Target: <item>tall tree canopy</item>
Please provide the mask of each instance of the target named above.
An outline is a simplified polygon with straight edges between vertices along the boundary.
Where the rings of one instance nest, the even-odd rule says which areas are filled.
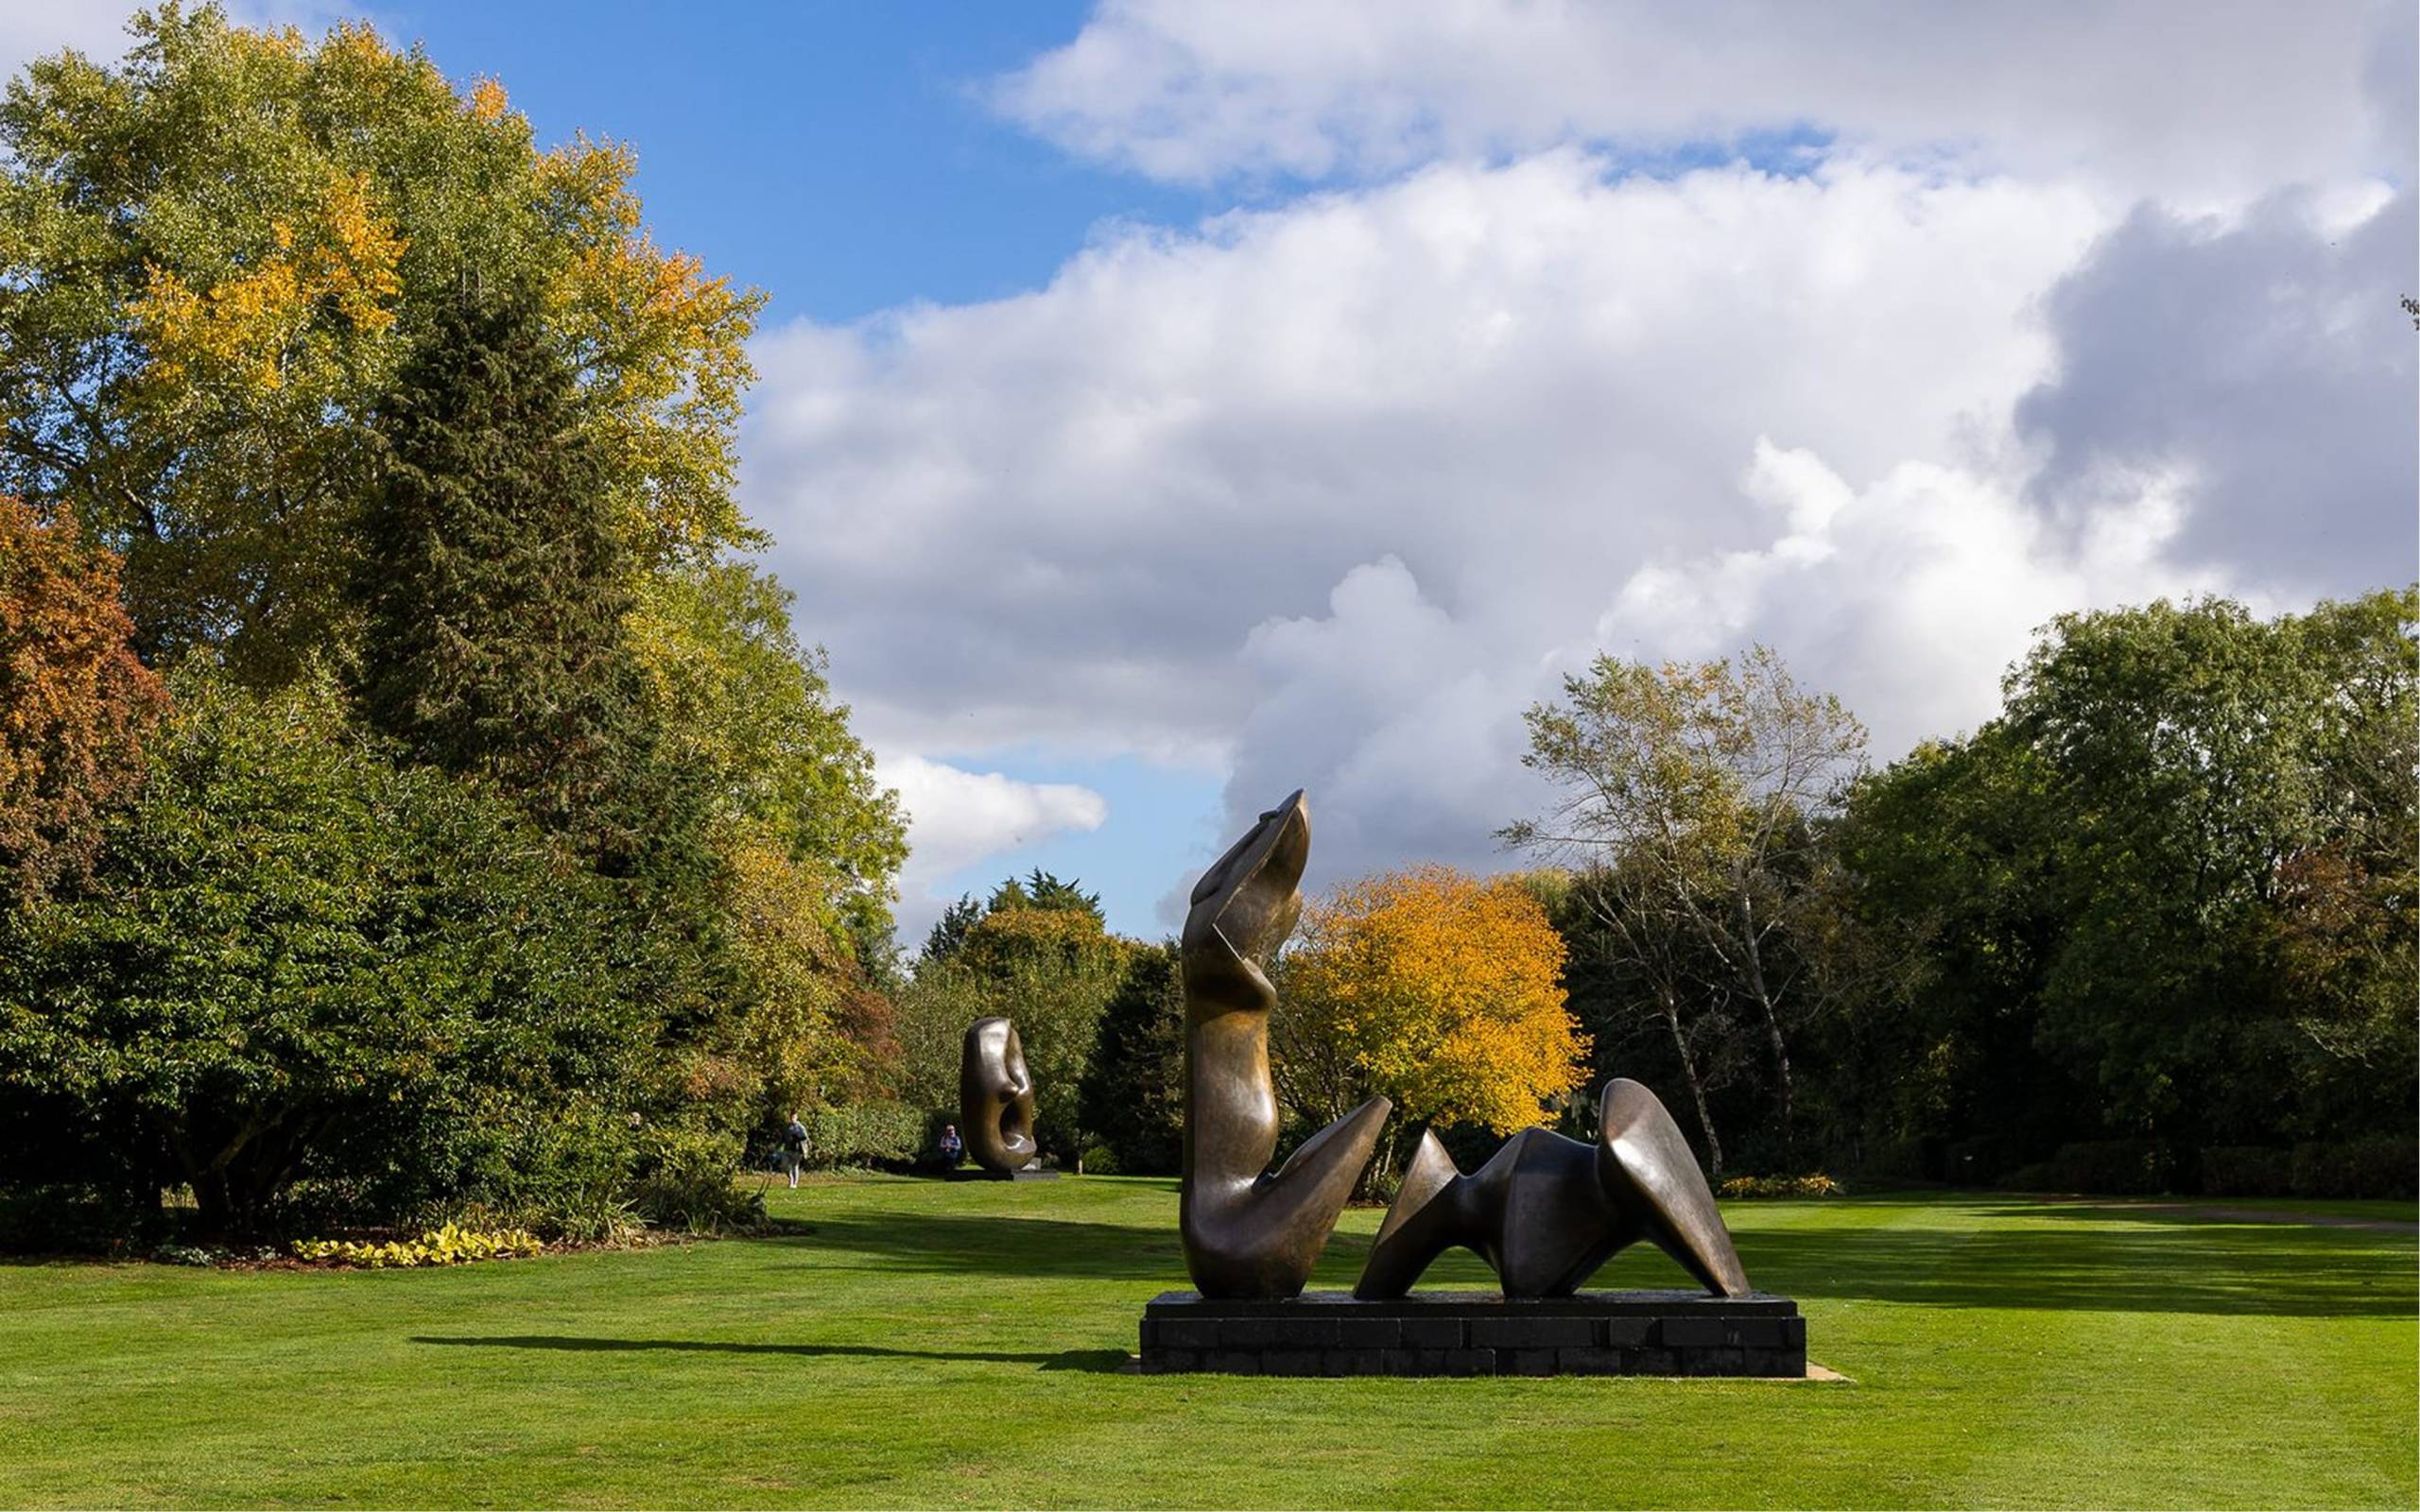
[[[1551,811],[1501,832],[1508,843],[1540,849],[1582,866],[1600,921],[1630,972],[1661,1001],[1699,1107],[1705,1106],[1677,1015],[1684,995],[1737,1004],[1765,1039],[1786,1160],[1794,1135],[1795,1081],[1789,1046],[1792,1030],[1824,1005],[1840,983],[1842,880],[1830,872],[1815,827],[1862,768],[1865,730],[1834,696],[1801,688],[1772,649],[1756,645],[1736,660],[1651,665],[1600,655],[1586,676],[1566,677],[1563,698],[1527,712],[1530,747],[1524,759],[1558,790]]]
[[[215,5],[187,11],[173,3],[133,17],[133,47],[112,67],[67,53],[31,63],[0,102],[0,490],[77,514],[94,539],[124,553],[128,599],[147,655],[212,644],[250,680],[289,679],[315,651],[351,644],[343,584],[354,558],[348,525],[375,469],[371,421],[397,372],[468,279],[522,287],[579,373],[578,395],[601,450],[616,524],[640,564],[700,558],[753,538],[733,503],[733,429],[750,370],[743,347],[762,298],[706,275],[695,258],[657,248],[641,221],[629,149],[585,139],[544,152],[493,80],[458,93],[425,55],[389,48],[367,25],[341,26],[315,43],[297,31],[238,28]]]
[[[653,761],[653,742],[623,623],[636,599],[625,544],[613,515],[605,456],[579,416],[576,372],[547,340],[523,301],[461,298],[438,318],[374,418],[382,448],[376,484],[361,521],[354,587],[363,624],[357,673],[368,715],[421,761],[493,782],[554,833],[579,832],[589,854],[625,858],[655,822],[636,774]]]
[[[1938,1097],[1969,1125],[2022,1141],[2004,1116],[2026,1112],[2062,1126],[2221,1144],[2318,1138],[2410,1124],[2415,1074],[2415,769],[2420,769],[2414,593],[2407,589],[2262,622],[2225,599],[2061,617],[2008,681],[2006,711],[1966,741],[1921,749],[1859,789],[1843,839],[1868,911],[1919,931],[1930,971],[1898,1033],[1943,1080]]]

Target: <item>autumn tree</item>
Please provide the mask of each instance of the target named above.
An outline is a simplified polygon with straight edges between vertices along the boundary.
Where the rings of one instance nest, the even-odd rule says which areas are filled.
[[[46,525],[21,501],[0,496],[0,871],[9,900],[22,903],[41,896],[53,883],[88,874],[99,840],[101,817],[109,806],[128,796],[141,774],[143,741],[164,708],[164,691],[128,645],[132,625],[119,604],[117,561],[109,552],[86,549],[72,516]]]
[[[533,290],[542,319],[579,369],[578,394],[603,454],[614,519],[640,564],[697,559],[752,538],[733,503],[733,430],[749,370],[744,345],[762,298],[707,276],[694,258],[658,249],[642,222],[628,148],[581,139],[544,152],[493,80],[458,93],[423,53],[390,49],[367,24],[341,25],[322,38],[232,26],[219,9],[167,6],[133,17],[131,49],[113,66],[65,52],[29,64],[0,107],[0,490],[79,518],[91,538],[123,553],[138,645],[152,656],[214,644],[252,681],[291,678],[316,651],[349,645],[350,520],[376,469],[371,420],[400,370],[470,280]]]
[[[1571,1020],[1560,978],[1564,947],[1535,896],[1514,877],[1481,881],[1445,867],[1426,867],[1344,883],[1305,907],[1293,944],[1280,959],[1280,1010],[1271,1021],[1272,1057],[1283,1096],[1303,1122],[1322,1125],[1374,1094],[1392,1098],[1407,1123],[1476,1124],[1503,1134],[1540,1122],[1545,1104],[1580,1085],[1587,1045]]]
[[[1721,964],[1714,990],[1735,995],[1764,1037],[1774,1084],[1783,1159],[1792,1159],[1796,1102],[1789,1030],[1838,995],[1850,977],[1821,946],[1841,944],[1841,893],[1816,822],[1833,810],[1863,764],[1865,730],[1834,696],[1801,689],[1773,650],[1757,645],[1737,660],[1651,665],[1600,655],[1586,675],[1565,677],[1563,698],[1527,711],[1530,747],[1523,759],[1559,792],[1549,812],[1501,831],[1505,840],[1595,870],[1604,926],[1653,993],[1678,992],[1681,985],[1669,964],[1683,938]]]

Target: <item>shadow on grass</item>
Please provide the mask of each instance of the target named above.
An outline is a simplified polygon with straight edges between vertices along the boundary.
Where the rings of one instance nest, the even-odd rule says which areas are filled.
[[[1923,1204],[1876,1204],[1914,1210],[1912,1223],[1743,1229],[1737,1234],[1743,1260],[1755,1285],[1805,1301],[1836,1298],[1964,1307],[2360,1317],[2410,1317],[2420,1313],[2410,1236],[2339,1228],[2164,1221],[2121,1209],[1951,1197]],[[1183,1288],[1185,1271],[1176,1232],[1113,1224],[997,1214],[893,1213],[821,1217],[769,1242],[862,1262],[862,1268],[930,1273],[1144,1280]],[[1367,1236],[1340,1233],[1330,1243],[1312,1286],[1349,1287],[1368,1249]],[[1668,1266],[1651,1252],[1637,1267],[1624,1256],[1597,1286],[1685,1285],[1679,1275],[1646,1277]],[[1426,1280],[1429,1284],[1486,1285],[1485,1270],[1443,1259]],[[1962,1219],[1983,1216],[1979,1227],[1927,1227],[1922,1220],[1927,1207]]]
[[[1962,1201],[1939,1204],[1988,1214],[1984,1226],[1961,1231],[1910,1226],[1779,1228],[1739,1234],[1741,1256],[1757,1286],[1805,1299],[1833,1297],[1964,1307],[2351,1317],[2411,1317],[2420,1312],[2410,1235],[2334,1228],[2218,1223],[2091,1206]]]
[[[1070,1350],[1052,1353],[966,1350],[924,1350],[865,1346],[637,1339],[543,1335],[478,1336],[414,1336],[408,1342],[424,1345],[585,1352],[663,1351],[783,1355],[797,1357],[906,1358],[969,1363],[1032,1364],[1045,1370],[1072,1370],[1095,1373],[1116,1373],[1127,1366],[1126,1352],[1113,1349]]]

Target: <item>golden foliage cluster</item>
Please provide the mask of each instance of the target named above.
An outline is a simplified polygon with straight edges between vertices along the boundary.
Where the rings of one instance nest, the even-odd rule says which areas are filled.
[[[1477,879],[1447,867],[1426,866],[1346,883],[1305,909],[1297,945],[1283,961],[1283,1043],[1289,1081],[1315,1103],[1347,1103],[1372,1091],[1389,1095],[1407,1118],[1481,1125],[1503,1133],[1539,1122],[1545,1103],[1579,1086],[1589,1042],[1575,1024],[1560,980],[1565,947],[1538,902],[1517,878]]]

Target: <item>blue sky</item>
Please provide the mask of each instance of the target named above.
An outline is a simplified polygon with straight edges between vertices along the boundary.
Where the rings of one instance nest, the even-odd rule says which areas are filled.
[[[1179,220],[1201,213],[1203,196],[1092,166],[998,119],[976,96],[985,82],[1077,34],[1085,7],[1062,0],[984,4],[955,0],[908,8],[814,3],[701,10],[616,0],[584,5],[409,2],[373,8],[390,36],[419,39],[449,76],[494,75],[547,143],[580,129],[631,142],[641,152],[640,190],[661,235],[771,297],[768,318],[847,321],[916,300],[953,302],[994,298],[1045,283],[1102,218],[1129,215]]]
[[[1760,641],[1865,719],[1876,762],[1991,716],[2003,672],[2056,613],[2192,593],[2229,593],[2268,613],[2409,580],[2420,567],[2420,350],[2398,305],[2415,260],[2415,15],[2409,1],[2134,0],[2043,12],[2030,5],[1771,7],[1754,0],[1261,0],[722,7],[370,0],[367,17],[459,78],[496,76],[547,143],[582,129],[630,142],[655,234],[769,296],[740,444],[741,503],[778,542],[768,554],[913,823],[899,912],[911,943],[949,898],[1038,865],[1098,889],[1115,927],[1151,936],[1221,840],[1287,791],[1306,788],[1315,830],[1308,886],[1413,861],[1507,867],[1492,834],[1547,799],[1520,763],[1523,710],[1596,655],[1712,658]],[[0,64],[63,45],[112,50],[112,8],[0,0]],[[364,9],[337,0],[229,0],[239,19],[324,25]]]

